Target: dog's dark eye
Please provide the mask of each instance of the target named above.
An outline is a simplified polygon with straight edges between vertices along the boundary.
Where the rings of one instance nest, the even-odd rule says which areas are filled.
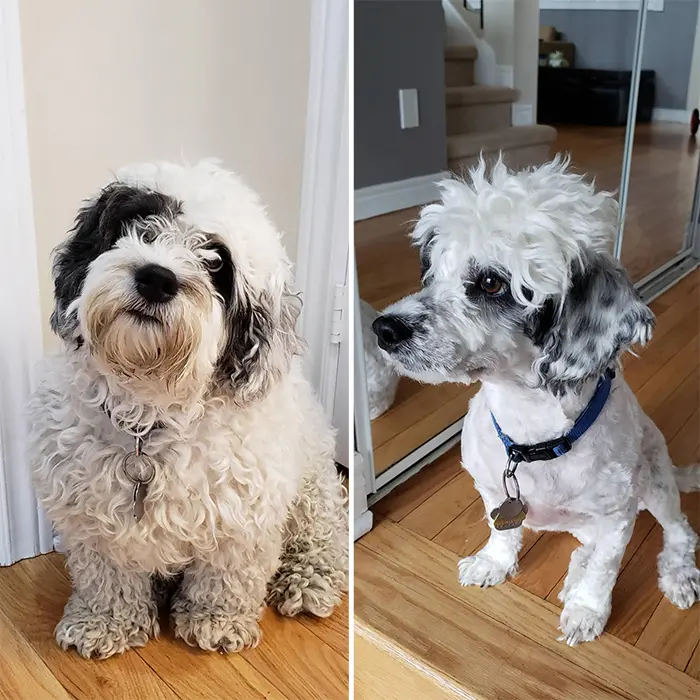
[[[208,258],[204,260],[204,264],[208,271],[208,272],[213,273],[219,272],[222,268],[224,263],[220,257],[216,257],[218,258],[210,259]]]
[[[479,288],[489,296],[502,296],[507,290],[507,284],[504,280],[494,273],[484,273],[479,277],[478,284]]]

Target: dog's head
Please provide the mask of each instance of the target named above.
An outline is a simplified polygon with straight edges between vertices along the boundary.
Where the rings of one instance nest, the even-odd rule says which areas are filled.
[[[618,205],[610,193],[598,192],[581,177],[567,171],[568,161],[559,158],[538,168],[513,174],[500,161],[489,171],[483,161],[470,174],[470,180],[451,179],[441,182],[441,202],[424,207],[412,235],[420,250],[424,289],[391,305],[373,325],[380,347],[390,356],[399,372],[423,382],[437,383],[446,381],[469,382],[488,377],[509,376],[532,385],[540,384],[557,393],[578,389],[587,381],[597,377],[631,345],[648,341],[653,328],[653,314],[641,301],[625,273],[609,252],[617,225]]]
[[[200,397],[214,383],[229,391],[243,404],[262,394],[286,369],[300,345],[294,326],[300,309],[299,299],[290,292],[291,267],[279,238],[256,195],[235,176],[208,160],[190,168],[164,163],[124,167],[113,181],[79,211],[72,234],[54,252],[53,273],[56,306],[50,323],[73,352],[82,353],[103,373],[143,400],[164,404],[187,402]]]

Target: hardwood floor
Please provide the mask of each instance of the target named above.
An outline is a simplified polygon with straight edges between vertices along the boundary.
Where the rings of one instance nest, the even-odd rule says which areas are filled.
[[[192,649],[170,635],[165,619],[161,625],[161,638],[150,641],[145,647],[102,661],[87,661],[72,651],[60,650],[53,637],[53,630],[60,617],[71,588],[59,554],[51,554],[24,561],[0,570],[0,700],[69,700],[211,700],[222,698],[295,700],[305,698],[319,700],[346,700],[348,693],[348,601],[331,617],[323,620],[309,617],[286,619],[267,609],[262,624],[264,636],[259,648],[238,654],[222,655]]]
[[[624,235],[623,262],[633,280],[638,280],[671,258],[680,250],[691,209],[697,166],[697,152],[686,125],[665,123],[637,125],[633,156],[628,210]],[[355,223],[355,249],[360,297],[379,310],[420,288],[420,264],[417,250],[411,246],[408,234],[421,208],[414,207]],[[462,388],[447,385],[427,387],[402,377],[393,407],[372,422],[375,471],[378,475],[466,414],[469,400],[478,389],[476,385],[466,392]],[[614,191],[619,189],[625,130],[620,127],[557,126],[558,135],[551,152],[571,152],[573,165],[578,171],[595,176],[598,187]]]
[[[402,700],[434,697],[526,700],[561,699],[634,698],[680,700],[700,697],[700,603],[685,612],[674,607],[659,593],[655,560],[661,548],[661,528],[646,511],[639,515],[613,595],[613,611],[602,639],[573,648],[556,641],[560,603],[557,599],[576,540],[566,533],[535,533],[526,530],[518,575],[513,580],[492,589],[460,588],[456,572],[457,558],[479,551],[490,534],[483,507],[470,476],[459,467],[459,449],[455,448],[376,504],[373,509],[378,525],[355,545],[355,600],[356,636],[362,639],[358,659],[371,659],[366,670],[356,664],[357,700],[368,700],[374,696],[360,690],[377,674],[397,676],[396,663],[415,675],[430,689],[423,693],[401,692]],[[646,411],[665,434],[673,460],[679,467],[700,459],[700,307],[700,270],[696,270],[650,305],[658,317],[654,340],[635,357],[625,356],[625,376]],[[700,492],[682,495],[683,508],[695,529],[700,533]]]
[[[698,166],[698,149],[695,139],[690,138],[688,125],[660,122],[636,125],[630,178],[628,204],[624,230],[622,261],[634,282],[639,280],[676,255],[682,248],[686,226],[689,221]],[[619,192],[625,136],[625,127],[592,127],[565,125],[557,125],[557,138],[551,148],[551,152],[570,152],[575,170],[595,177],[599,188]]]

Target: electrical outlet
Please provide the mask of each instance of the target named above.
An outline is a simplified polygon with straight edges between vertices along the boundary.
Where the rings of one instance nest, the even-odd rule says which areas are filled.
[[[399,92],[399,104],[401,129],[419,127],[418,89],[401,89]]]

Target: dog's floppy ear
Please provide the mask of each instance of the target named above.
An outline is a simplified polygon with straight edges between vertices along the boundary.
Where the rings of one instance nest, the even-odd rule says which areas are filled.
[[[178,202],[162,194],[129,186],[122,183],[113,183],[102,190],[98,196],[80,209],[69,237],[54,250],[52,272],[54,284],[55,308],[51,317],[51,329],[65,340],[72,339],[77,325],[76,314],[67,315],[68,306],[80,295],[91,262],[112,247],[123,234],[125,225],[137,219],[144,219],[150,216],[176,215],[180,207]]]
[[[227,342],[220,356],[215,377],[217,382],[233,388],[235,399],[242,405],[266,394],[269,389],[289,368],[293,356],[302,353],[303,342],[296,332],[296,324],[302,305],[300,297],[292,292],[285,283],[274,293],[267,291],[257,295],[244,284],[239,277],[234,282],[234,292],[227,313]]]
[[[436,234],[434,230],[429,230],[420,238],[419,247],[421,270],[421,282],[425,285],[429,284],[432,277],[430,272],[431,264],[431,257],[432,247],[435,241]]]
[[[570,286],[558,309],[553,302],[546,303],[528,329],[533,340],[542,350],[534,365],[544,386],[558,394],[568,389],[576,391],[588,380],[599,377],[607,367],[616,362],[620,354],[636,343],[645,344],[650,339],[654,325],[654,315],[642,301],[624,271],[613,258],[606,254],[597,253],[572,272]]]

